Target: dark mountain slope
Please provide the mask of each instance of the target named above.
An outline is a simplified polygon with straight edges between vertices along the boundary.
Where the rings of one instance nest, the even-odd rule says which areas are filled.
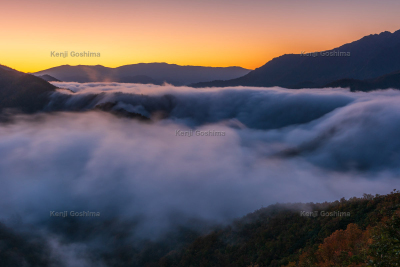
[[[398,252],[399,244],[390,244],[391,241],[397,242],[400,218],[400,194],[397,190],[388,195],[384,196],[365,195],[361,198],[342,199],[331,203],[285,204],[277,204],[261,209],[238,220],[224,229],[216,230],[207,235],[198,238],[183,250],[167,254],[160,262],[162,267],[173,266],[211,266],[280,267],[284,265],[291,266],[354,266],[396,266],[400,259],[397,252],[390,255],[391,250]],[[336,242],[342,242],[340,235],[346,229],[355,229],[352,234],[346,237],[349,247],[344,244],[337,248],[333,246]],[[322,265],[325,256],[340,255],[343,250],[343,257],[337,259],[333,265]],[[390,236],[385,240],[381,240],[381,236],[388,231],[396,231],[396,235]],[[332,251],[322,253],[320,243],[331,247]],[[383,248],[391,258],[381,259],[380,254]],[[368,237],[366,242],[361,243],[362,235]],[[304,263],[300,265],[294,264],[300,260]],[[354,244],[360,244],[360,248],[354,248]],[[367,262],[374,262],[376,265],[367,265]],[[309,258],[302,258],[305,254]]]
[[[7,108],[17,109],[23,112],[30,113],[41,111],[48,101],[49,93],[53,92],[56,87],[42,79],[29,74],[25,74],[14,70],[7,70],[4,68],[0,68],[0,110],[3,110]]]
[[[400,71],[398,71],[393,73],[381,76],[377,78],[373,79],[364,80],[348,79],[342,79],[328,84],[323,87],[336,87],[349,88],[353,91],[370,91],[378,89],[386,89],[391,88],[396,89],[400,89]]]
[[[317,53],[317,56],[307,56],[300,54],[288,54],[275,58],[259,68],[242,77],[236,79],[193,84],[192,87],[202,87],[241,86],[261,86],[265,87],[278,86],[289,88],[302,88],[301,84],[308,85],[312,85],[319,87],[336,80],[347,78],[356,79],[369,79],[400,70],[400,30],[393,33],[387,32],[367,36],[357,41],[343,45],[335,49]],[[325,56],[329,52],[338,53],[342,52],[351,54],[348,56]],[[314,51],[306,51],[307,54]]]
[[[11,68],[0,64],[0,69],[8,71],[12,71],[17,72],[17,71]]]
[[[113,246],[107,246],[105,251],[98,249],[91,251],[88,257],[104,262],[106,266],[203,267],[284,267],[294,267],[345,266],[355,267],[380,266],[397,266],[400,261],[399,251],[400,247],[400,192],[395,190],[388,195],[365,195],[361,198],[342,199],[334,202],[277,204],[266,207],[245,216],[226,226],[215,227],[207,234],[181,226],[158,240],[141,241],[140,246],[129,237],[132,225],[118,220],[86,221],[70,218],[62,218],[58,221],[51,221],[50,232],[63,237],[63,244],[68,245],[98,237],[99,232],[105,233],[101,239],[96,238],[95,242],[106,242]],[[0,266],[17,266],[23,262],[27,266],[61,266],[53,261],[57,258],[50,256],[51,244],[28,232],[17,232],[0,223],[0,239],[2,243]]]
[[[54,81],[52,82],[59,82],[61,81],[49,75],[43,75],[41,76],[36,76],[40,78],[41,78],[46,81],[50,82]]]

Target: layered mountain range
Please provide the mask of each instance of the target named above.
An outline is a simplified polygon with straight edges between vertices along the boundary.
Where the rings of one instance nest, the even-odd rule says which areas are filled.
[[[263,66],[253,71],[237,67],[220,68],[174,65],[163,63],[138,64],[122,66],[117,68],[109,68],[102,66],[73,66],[65,65],[38,72],[33,75],[23,73],[0,64],[0,109],[17,109],[24,112],[33,112],[42,110],[48,101],[49,94],[57,88],[48,82],[61,81],[90,82],[121,82],[161,84],[165,82],[176,85],[185,85],[190,84],[194,87],[253,86],[259,86],[266,87],[277,86],[296,89],[301,88],[344,87],[356,91],[369,91],[379,89],[395,88],[400,89],[400,30],[393,33],[387,32],[367,36],[359,40],[328,51],[311,53],[303,51],[299,54],[291,54],[278,57],[270,61]],[[203,82],[211,79],[219,79],[212,82]]]
[[[400,89],[400,70],[395,72],[371,79],[360,80],[354,79],[343,79],[335,81],[324,86],[327,87],[334,87],[349,88],[353,91],[370,91],[380,89],[390,89],[388,88]]]
[[[115,68],[110,68],[99,65],[93,66],[81,65],[75,66],[65,65],[52,68],[35,73],[33,74],[39,76],[47,75],[59,80],[67,82],[114,82],[131,83],[154,84],[162,85],[165,82],[174,85],[185,85],[193,83],[209,81],[217,79],[233,79],[245,75],[251,71],[240,67],[212,67],[190,66],[182,66],[173,64],[161,63],[141,63],[137,64],[127,65]]]
[[[276,58],[268,62],[264,65],[239,78],[227,80],[217,80],[210,82],[197,83],[192,85],[194,87],[214,87],[237,86],[255,86],[266,87],[277,86],[296,89],[300,88],[325,87],[334,84],[342,86],[349,85],[343,83],[343,79],[363,80],[376,79],[381,76],[389,74],[400,70],[400,30],[393,33],[387,32],[366,36],[357,41],[340,46],[331,50],[319,52],[309,51],[299,51],[299,54],[286,54]],[[342,82],[332,83],[341,80]]]

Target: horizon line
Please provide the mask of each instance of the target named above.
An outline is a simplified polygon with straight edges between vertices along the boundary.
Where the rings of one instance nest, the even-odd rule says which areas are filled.
[[[182,65],[173,63],[161,62],[140,62],[138,63],[126,64],[115,67],[111,67],[99,64],[90,65],[88,64],[76,64],[78,65],[67,64],[59,65],[45,69],[39,71],[33,72],[27,72],[19,71],[28,74],[32,74],[40,72],[59,67],[66,66],[76,67],[79,66],[85,66],[94,67],[99,66],[107,68],[114,69],[126,66],[136,65],[143,64],[162,64],[179,66],[184,67],[193,67],[214,68],[240,68],[246,70],[252,71],[256,69],[252,69],[239,66],[230,66],[224,67],[218,66],[216,67],[212,66],[192,65]],[[15,70],[20,71],[18,70],[6,65],[0,64],[1,65],[11,68]]]

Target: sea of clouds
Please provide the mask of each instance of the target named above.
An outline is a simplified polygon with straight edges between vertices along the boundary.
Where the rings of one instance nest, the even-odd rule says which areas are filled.
[[[158,239],[176,225],[223,224],[261,207],[278,202],[318,202],[360,196],[364,193],[385,194],[400,186],[400,91],[391,90],[354,93],[344,89],[311,89],[293,90],[278,88],[242,88],[196,89],[185,87],[108,83],[52,83],[63,89],[54,92],[44,114],[16,116],[13,121],[0,125],[0,219],[5,225],[21,232],[38,231],[45,234],[54,257],[63,258],[64,266],[101,266],[102,262],[95,262],[78,253],[97,246],[110,246],[110,236],[120,227],[129,240]],[[100,212],[101,217],[80,219],[82,229],[89,229],[103,221],[114,221],[113,225],[93,235],[79,233],[69,241],[64,225],[65,218],[50,217],[50,211],[87,211]],[[116,103],[115,107],[138,113],[151,119],[145,122],[115,116],[105,112],[93,111],[94,106],[108,102]],[[213,131],[224,132],[224,136],[179,136],[176,131]]]

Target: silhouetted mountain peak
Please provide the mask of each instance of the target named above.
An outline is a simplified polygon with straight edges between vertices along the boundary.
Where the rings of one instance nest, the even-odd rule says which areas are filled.
[[[330,50],[322,51],[304,51],[299,54],[286,54],[275,58],[268,62],[264,65],[239,78],[223,81],[217,81],[193,84],[194,87],[203,87],[244,86],[260,86],[264,87],[279,86],[289,88],[297,88],[302,84],[313,84],[318,87],[334,81],[346,78],[363,80],[381,76],[400,69],[400,30],[393,33],[387,31],[379,34],[372,34],[355,41]]]
[[[7,67],[5,68],[1,67],[0,70],[0,111],[8,108],[20,110],[29,113],[41,111],[48,102],[50,93],[55,91],[56,87],[44,80],[36,76],[19,72]]]
[[[1,65],[0,63],[0,69],[8,71],[17,72],[19,71],[15,71],[17,70],[11,68],[4,65]]]
[[[90,66],[86,65],[79,65],[75,66],[65,65],[48,69],[34,74],[37,75],[49,75],[61,80],[69,82],[123,82],[146,83],[161,84],[165,82],[175,85],[184,85],[201,81],[211,81],[217,79],[229,79],[239,77],[250,72],[250,70],[238,67],[213,67],[191,66],[183,66],[174,64],[160,63],[140,63],[111,68],[105,67],[101,65]]]

